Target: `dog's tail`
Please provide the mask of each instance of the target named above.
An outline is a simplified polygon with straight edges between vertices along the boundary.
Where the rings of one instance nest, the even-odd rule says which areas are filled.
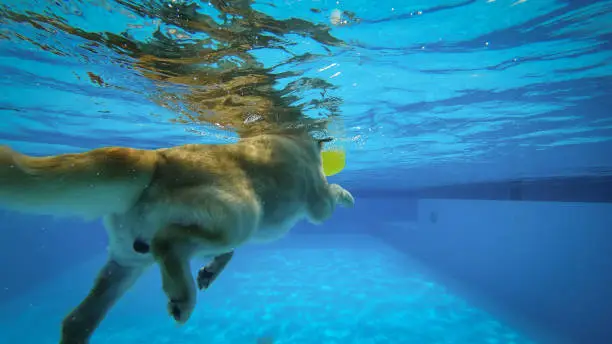
[[[0,207],[36,214],[65,215],[75,215],[90,219],[113,213],[124,212],[132,206],[151,181],[157,160],[157,153],[153,151],[124,148],[102,148],[78,154],[71,154],[43,157],[33,157],[20,154],[4,146],[0,146]]]

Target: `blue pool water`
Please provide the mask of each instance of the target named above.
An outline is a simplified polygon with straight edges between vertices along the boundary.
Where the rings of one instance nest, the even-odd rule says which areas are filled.
[[[196,313],[185,326],[177,327],[167,315],[158,270],[152,269],[109,314],[90,343],[298,343],[611,344],[612,293],[608,287],[612,281],[612,133],[612,1],[566,0],[351,0],[209,0],[0,0],[0,144],[34,156],[76,152],[112,145],[149,149],[192,143],[233,143],[246,131],[265,125],[306,125],[336,138],[332,145],[347,152],[347,168],[329,179],[354,192],[357,208],[339,210],[330,221],[317,227],[301,223],[288,237],[276,243],[245,247],[209,291],[200,293]],[[58,343],[61,320],[86,294],[104,258],[107,241],[101,222],[23,214],[0,208],[0,343]],[[194,272],[203,261],[193,261]]]
[[[483,343],[535,343],[486,312],[473,306],[435,281],[430,272],[371,235],[311,235],[290,237],[278,245],[264,249],[248,249],[241,252],[218,284],[199,297],[200,306],[188,325],[178,328],[171,323],[165,314],[165,298],[159,287],[161,282],[156,273],[148,274],[111,313],[92,341],[96,343],[256,343],[258,339],[271,338],[276,343]],[[6,343],[52,343],[56,341],[59,321],[72,304],[84,295],[96,270],[104,261],[104,257],[97,257],[72,269],[34,293],[8,303],[2,310],[6,316],[0,329]],[[26,308],[26,312],[15,313],[10,310]]]

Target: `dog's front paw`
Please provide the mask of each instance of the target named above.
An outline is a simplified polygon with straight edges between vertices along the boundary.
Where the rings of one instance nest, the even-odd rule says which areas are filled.
[[[333,193],[337,203],[345,207],[349,207],[350,208],[354,207],[355,202],[354,198],[351,193],[337,184],[331,184],[330,187]]]
[[[177,323],[182,324],[186,323],[192,314],[195,307],[195,300],[189,299],[184,300],[170,300],[168,303],[168,312],[174,319]]]

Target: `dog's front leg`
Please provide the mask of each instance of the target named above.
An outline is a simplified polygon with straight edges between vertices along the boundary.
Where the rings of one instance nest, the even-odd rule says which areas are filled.
[[[346,207],[353,207],[355,202],[351,193],[337,184],[331,184],[316,188],[315,187],[308,200],[308,213],[310,221],[317,224],[327,220],[333,213],[338,205]]]
[[[354,198],[351,193],[339,185],[337,184],[330,184],[329,189],[330,193],[334,199],[335,203],[345,207],[353,207],[355,202]]]
[[[86,344],[93,333],[110,309],[116,302],[134,283],[141,275],[145,268],[143,267],[125,267],[110,259],[100,271],[95,281],[94,285],[85,299],[63,320],[62,325],[60,344]]]

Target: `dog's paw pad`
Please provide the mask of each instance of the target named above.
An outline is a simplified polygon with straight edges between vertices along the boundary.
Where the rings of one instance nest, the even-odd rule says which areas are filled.
[[[209,288],[209,287],[215,278],[217,273],[209,271],[207,267],[203,267],[205,268],[201,268],[198,272],[197,279],[197,284],[199,289],[202,290]]]
[[[181,300],[170,300],[168,303],[168,312],[173,318],[177,323],[184,324],[190,317],[193,311],[194,307],[194,303],[189,301]]]

